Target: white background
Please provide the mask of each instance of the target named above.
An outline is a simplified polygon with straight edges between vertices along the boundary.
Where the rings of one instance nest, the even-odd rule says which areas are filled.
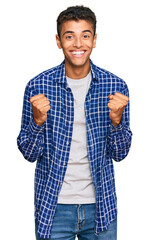
[[[96,13],[98,24],[97,30],[98,36],[97,47],[93,51],[91,58],[95,64],[112,72],[125,80],[129,86],[131,106],[131,128],[133,132],[133,140],[131,149],[127,158],[120,163],[114,163],[115,167],[116,183],[118,202],[118,240],[132,240],[149,239],[148,232],[149,202],[149,178],[148,174],[149,168],[149,158],[148,153],[149,145],[148,134],[149,136],[148,107],[148,86],[149,76],[148,72],[149,56],[149,39],[148,26],[149,18],[147,1],[143,0],[111,0],[56,0],[52,1],[48,0],[7,0],[0,4],[0,24],[1,22],[0,53],[1,62],[0,87],[1,138],[0,181],[0,238],[4,240],[12,239],[19,240],[34,240],[34,207],[33,203],[34,193],[34,174],[35,164],[30,163],[25,160],[17,148],[16,139],[19,133],[20,129],[23,98],[25,87],[28,81],[39,73],[61,63],[63,56],[62,52],[58,49],[55,41],[56,27],[56,19],[59,13],[68,6],[79,4],[83,4],[90,7]]]

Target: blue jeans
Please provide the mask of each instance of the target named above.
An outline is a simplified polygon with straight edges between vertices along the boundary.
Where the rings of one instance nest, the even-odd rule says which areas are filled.
[[[40,238],[38,235],[37,230],[37,222],[35,222],[35,227],[36,239],[39,240],[75,240],[77,235],[78,239],[79,240],[116,240],[117,238],[117,218],[109,225],[108,230],[101,232],[100,232],[99,236],[94,235],[95,219],[95,215],[96,205],[94,204],[58,204],[57,206],[51,233],[51,238],[49,239]]]

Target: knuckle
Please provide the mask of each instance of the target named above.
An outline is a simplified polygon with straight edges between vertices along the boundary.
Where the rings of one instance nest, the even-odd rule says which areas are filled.
[[[43,94],[39,94],[38,97],[40,98],[44,98],[46,96]]]
[[[129,100],[129,97],[126,98],[127,104]]]
[[[128,104],[129,100],[129,98],[125,100],[124,106],[126,106]]]
[[[35,101],[32,103],[33,107],[37,107],[38,106],[36,101]]]

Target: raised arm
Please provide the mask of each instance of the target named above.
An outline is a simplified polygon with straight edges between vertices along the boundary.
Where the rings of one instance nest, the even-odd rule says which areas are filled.
[[[109,130],[107,138],[108,144],[108,150],[111,157],[116,161],[120,161],[126,157],[129,151],[131,144],[132,133],[129,126],[129,92],[127,87],[126,85],[124,89],[123,89],[122,93],[116,93],[113,95],[109,95],[109,101],[108,106],[110,110],[110,112],[109,116],[111,120],[111,124]]]
[[[23,110],[22,117],[21,130],[17,139],[17,141],[18,147],[22,154],[23,154],[24,158],[31,162],[33,162],[40,159],[43,153],[44,147],[44,131],[45,123],[47,116],[47,111],[49,111],[50,107],[49,102],[45,96],[44,94],[39,94],[35,95],[36,93],[35,91],[30,89],[29,85],[27,85],[24,96]]]

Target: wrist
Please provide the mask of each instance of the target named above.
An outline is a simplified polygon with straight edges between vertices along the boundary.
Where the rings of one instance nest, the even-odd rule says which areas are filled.
[[[111,120],[113,126],[116,127],[122,122],[118,120],[116,121]]]
[[[36,125],[40,126],[41,128],[42,126],[44,123],[45,122],[42,122],[34,118],[33,118]]]
[[[115,128],[116,127],[120,124],[113,122],[112,122],[112,124]]]

